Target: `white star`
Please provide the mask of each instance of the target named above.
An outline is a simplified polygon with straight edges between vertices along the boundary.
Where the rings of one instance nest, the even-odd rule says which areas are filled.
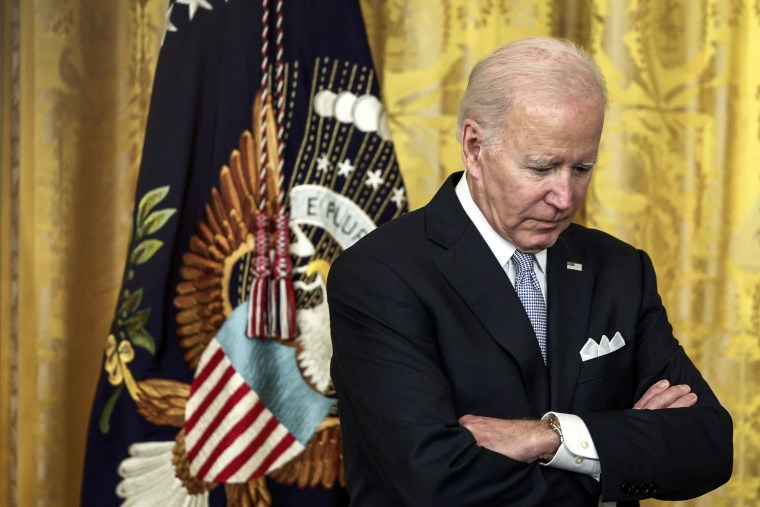
[[[377,189],[386,182],[381,176],[382,172],[383,171],[379,169],[374,171],[368,171],[368,176],[365,182],[366,186],[372,187],[373,190],[377,190]]]
[[[325,172],[330,169],[331,164],[326,154],[322,154],[317,160],[317,171],[320,172]]]
[[[166,26],[165,31],[162,38],[161,45],[162,46],[166,36],[166,32],[176,32],[177,28],[171,21],[171,17],[172,11],[174,4],[171,4],[168,8],[165,16]]]
[[[396,204],[397,208],[402,208],[404,204],[406,199],[404,193],[404,189],[402,188],[392,189],[392,194],[391,201]]]
[[[338,176],[349,177],[351,173],[355,170],[355,167],[351,164],[350,159],[347,158],[337,166],[339,167]]]
[[[189,19],[192,20],[196,11],[200,7],[209,10],[213,10],[212,5],[206,0],[176,0],[175,3],[188,5]]]

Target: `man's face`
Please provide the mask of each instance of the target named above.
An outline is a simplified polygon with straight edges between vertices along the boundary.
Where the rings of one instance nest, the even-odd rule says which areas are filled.
[[[501,138],[491,147],[482,146],[482,128],[473,120],[467,120],[463,125],[463,155],[468,172],[468,181],[473,198],[492,227],[503,237],[523,252],[537,252],[552,246],[560,235],[569,225],[586,192],[597,155],[603,124],[603,106],[594,100],[573,101],[537,100],[530,97],[518,97],[507,113],[505,133],[496,133]]]

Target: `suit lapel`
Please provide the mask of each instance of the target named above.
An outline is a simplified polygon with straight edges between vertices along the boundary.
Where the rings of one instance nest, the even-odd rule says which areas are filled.
[[[575,241],[570,229],[561,235],[555,246],[549,249],[547,266],[548,304],[548,361],[551,389],[551,409],[561,412],[569,412],[581,367],[580,350],[588,338],[587,332],[590,315],[595,269],[592,257]],[[581,264],[581,270],[568,268],[568,263]]]
[[[445,247],[445,251],[435,259],[436,266],[468,306],[472,312],[496,342],[514,357],[520,369],[535,414],[541,416],[549,407],[549,386],[548,375],[542,359],[535,335],[528,318],[506,274],[495,258],[485,242],[464,212],[454,192],[457,177],[452,177],[426,208],[426,222],[429,238]]]

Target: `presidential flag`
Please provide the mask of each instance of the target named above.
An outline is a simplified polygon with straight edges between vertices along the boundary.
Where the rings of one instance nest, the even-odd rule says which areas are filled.
[[[91,419],[81,501],[82,505],[346,505],[339,422],[329,372],[331,346],[325,282],[336,255],[377,226],[407,211],[406,197],[369,51],[358,2],[329,0],[176,0],[168,7],[166,31],[157,67],[136,194],[133,225],[122,286],[108,339]]]

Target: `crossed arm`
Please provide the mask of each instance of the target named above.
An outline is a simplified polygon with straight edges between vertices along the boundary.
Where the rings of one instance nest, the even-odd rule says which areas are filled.
[[[552,459],[561,444],[559,435],[553,430],[545,420],[511,420],[477,416],[468,414],[459,418],[460,425],[470,431],[479,446],[501,454],[518,461],[529,463],[536,461],[548,462]],[[651,386],[633,406],[634,409],[651,410],[669,408],[683,408],[693,406],[697,401],[697,396],[687,384],[672,385],[665,379]]]
[[[474,416],[485,404],[480,401],[501,397],[502,389],[489,390],[491,386],[517,385],[520,381],[514,369],[498,367],[488,351],[500,354],[490,335],[471,331],[479,329],[460,301],[439,287],[443,282],[430,273],[429,288],[409,285],[396,263],[386,262],[377,252],[364,250],[354,252],[363,262],[344,256],[332,268],[328,285],[333,345],[332,375],[340,403],[349,489],[358,500],[384,495],[383,500],[363,504],[454,505],[492,505],[510,503],[525,505],[563,505],[567,498],[591,500],[602,492],[606,500],[635,500],[646,497],[681,499],[697,496],[726,482],[731,470],[731,419],[675,340],[655,290],[645,291],[640,318],[645,320],[629,350],[636,350],[636,360],[619,380],[644,387],[654,382],[628,410],[590,402],[595,392],[590,382],[578,388],[575,395],[586,412],[578,413],[589,430],[604,469],[601,481],[534,463],[555,456],[560,440],[545,421],[500,419]],[[508,410],[501,404],[496,417],[530,413],[520,390],[512,390]],[[645,482],[658,485],[658,491],[629,492],[627,486]],[[429,313],[429,309],[453,306],[456,319]],[[665,378],[680,384],[673,386],[655,381]],[[477,375],[473,374],[473,357],[477,359]]]

